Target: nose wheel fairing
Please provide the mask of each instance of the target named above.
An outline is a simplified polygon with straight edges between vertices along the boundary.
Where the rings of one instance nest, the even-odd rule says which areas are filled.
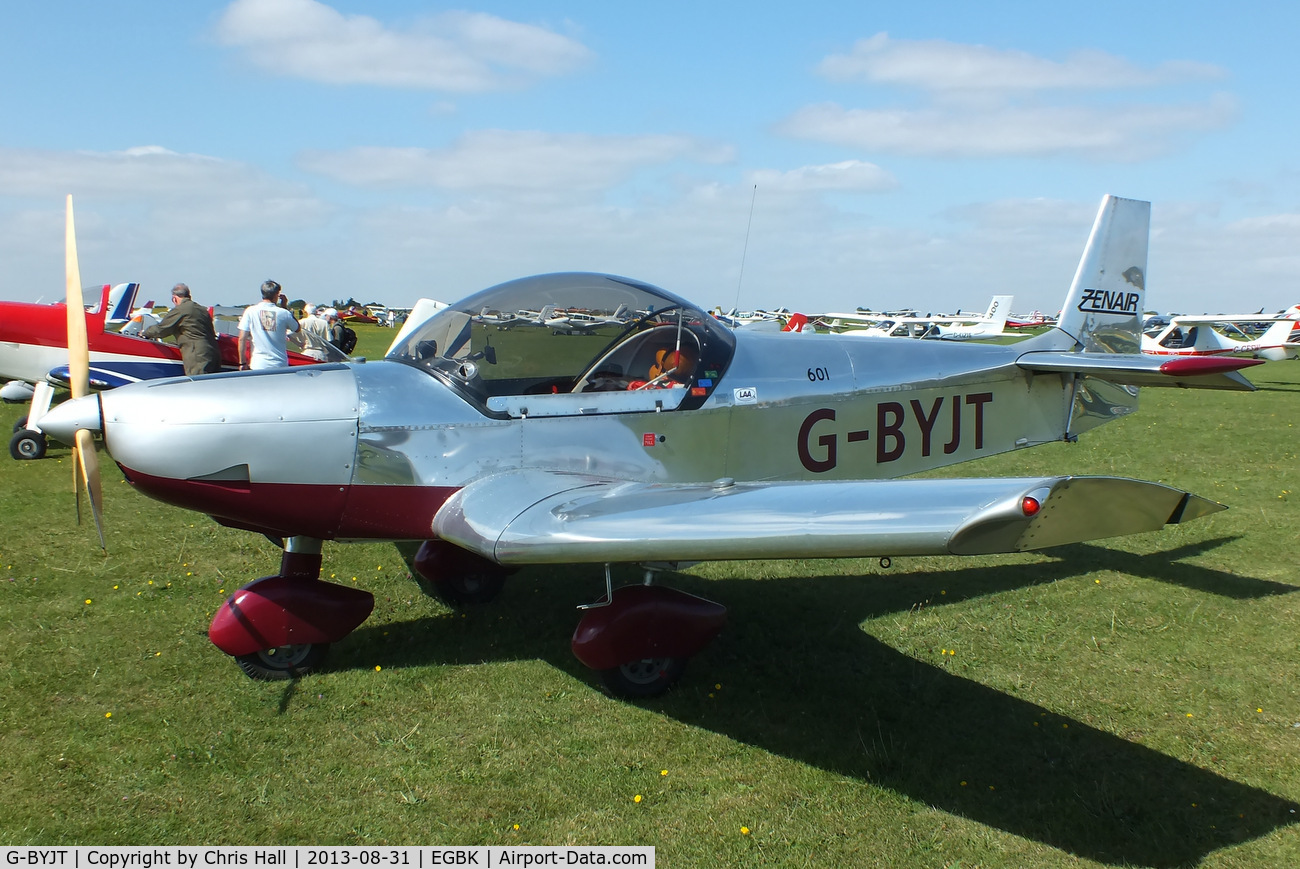
[[[326,644],[338,641],[356,629],[373,612],[374,598],[369,592],[298,575],[276,575],[258,579],[240,589],[221,606],[211,624],[208,637],[222,651],[237,658],[283,647]]]

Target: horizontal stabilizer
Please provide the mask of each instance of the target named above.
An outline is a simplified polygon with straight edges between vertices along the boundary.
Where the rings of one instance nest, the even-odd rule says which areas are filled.
[[[1125,385],[1140,386],[1198,388],[1253,391],[1256,387],[1237,371],[1262,363],[1262,360],[1220,356],[1189,356],[1173,358],[1131,353],[1089,353],[1042,351],[1029,351],[1017,358],[1017,365],[1024,370],[1048,373],[1071,373],[1090,376]]]
[[[734,483],[661,485],[607,481],[542,471],[518,471],[487,477],[460,490],[435,515],[434,534],[500,564],[577,563],[966,554],[1016,552],[1154,530],[1224,509],[1221,505],[1160,484],[1110,477],[1072,477]]]
[[[98,362],[92,363],[89,374],[89,388],[98,391],[116,388],[145,380],[182,376],[184,372],[181,360],[160,359],[147,361],[126,360]],[[57,386],[67,387],[70,381],[69,365],[61,365],[51,369],[47,376],[47,380]]]

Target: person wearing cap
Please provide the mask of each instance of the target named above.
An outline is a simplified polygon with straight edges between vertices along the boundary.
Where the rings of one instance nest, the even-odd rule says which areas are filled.
[[[304,355],[320,361],[324,361],[328,358],[326,344],[331,340],[329,324],[322,315],[326,308],[307,304],[304,309],[305,316],[299,321],[301,341]]]
[[[328,340],[337,347],[341,347],[343,334],[342,329],[342,325],[339,320],[339,313],[336,308],[330,307],[324,311],[323,316],[328,326]]]
[[[299,323],[290,311],[277,305],[277,301],[281,295],[281,286],[273,280],[267,280],[261,286],[261,303],[245,308],[238,325],[238,355],[240,370],[262,370],[288,366],[287,334],[299,331]]]
[[[177,283],[172,290],[172,307],[159,322],[143,330],[143,337],[157,340],[173,336],[180,351],[185,375],[190,376],[219,372],[221,368],[220,350],[212,319],[208,311],[193,301],[190,290],[185,283]]]

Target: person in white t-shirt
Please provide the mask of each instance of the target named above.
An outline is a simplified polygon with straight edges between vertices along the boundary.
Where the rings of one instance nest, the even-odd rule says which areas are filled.
[[[299,321],[300,333],[303,354],[319,361],[325,361],[327,357],[327,345],[331,339],[329,323],[320,315],[325,309],[309,304],[304,308],[305,316]]]
[[[290,311],[275,304],[281,294],[281,287],[276,281],[268,280],[261,285],[262,302],[245,309],[239,321],[238,351],[241,370],[262,370],[288,366],[287,343],[288,333],[297,332],[300,324]]]

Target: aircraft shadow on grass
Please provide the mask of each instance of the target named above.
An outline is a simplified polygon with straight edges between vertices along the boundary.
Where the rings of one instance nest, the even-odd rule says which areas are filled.
[[[1276,382],[1270,383],[1255,383],[1257,390],[1261,391],[1272,392],[1295,393],[1300,392],[1300,384]]]
[[[1213,852],[1300,821],[1300,805],[1155,751],[899,652],[859,628],[866,619],[1077,577],[1081,563],[1242,599],[1294,592],[1293,587],[1169,561],[1223,544],[1226,538],[1144,557],[1087,545],[1054,550],[1057,560],[1027,564],[968,568],[901,578],[838,576],[768,580],[711,580],[680,574],[673,584],[728,605],[730,613],[725,633],[691,663],[687,678],[675,692],[643,704],[646,708],[790,759],[898,792],[927,805],[1087,858],[1107,863],[1170,867],[1194,864]],[[497,603],[459,615],[362,628],[335,650],[332,667],[370,668],[377,653],[390,665],[462,664],[540,658],[586,682],[592,675],[568,653],[568,638],[577,620],[572,605],[595,597],[596,572],[531,568],[512,577]],[[715,681],[724,682],[723,701],[707,697]]]

